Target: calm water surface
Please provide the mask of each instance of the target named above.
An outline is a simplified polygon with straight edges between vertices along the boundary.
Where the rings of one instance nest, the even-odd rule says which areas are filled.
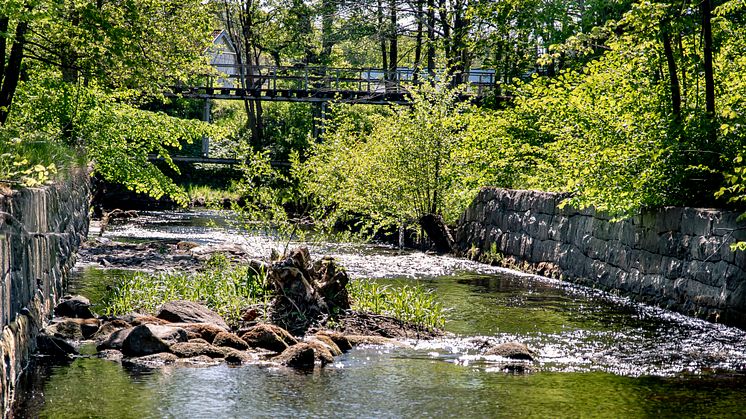
[[[269,366],[139,369],[84,356],[61,365],[39,359],[24,380],[25,390],[15,411],[15,417],[76,418],[82,417],[115,418],[374,417],[697,417],[746,416],[746,399],[742,398],[746,382],[746,333],[631,302],[597,291],[539,277],[528,276],[448,257],[429,256],[414,251],[401,254],[390,248],[344,244],[313,245],[313,253],[333,255],[341,260],[353,277],[396,285],[417,281],[432,289],[449,312],[446,327],[455,336],[430,342],[409,342],[412,348],[359,347],[340,357],[335,365],[309,373]],[[271,248],[285,246],[263,236],[243,236],[229,227],[221,213],[155,213],[108,232],[110,238],[133,240],[181,239],[214,244],[230,242],[243,244],[258,257],[268,255]],[[506,373],[500,359],[478,355],[481,349],[496,342],[523,341],[540,353],[529,374]],[[106,285],[128,272],[79,266],[70,287],[96,300]]]

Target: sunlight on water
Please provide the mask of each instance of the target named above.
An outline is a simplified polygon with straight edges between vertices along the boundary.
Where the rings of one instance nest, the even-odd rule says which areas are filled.
[[[394,286],[415,281],[432,290],[448,310],[446,328],[452,335],[431,341],[407,341],[407,347],[359,347],[339,358],[335,364],[309,374],[265,366],[193,368],[172,368],[155,371],[132,371],[107,361],[83,358],[66,365],[45,366],[35,372],[44,383],[42,408],[31,402],[25,406],[46,417],[63,417],[76,410],[64,400],[76,398],[78,410],[87,405],[103,417],[245,417],[244,412],[263,412],[260,416],[319,416],[358,417],[465,416],[648,416],[655,411],[670,416],[694,413],[709,415],[746,414],[746,405],[740,394],[746,380],[746,333],[741,330],[699,320],[595,290],[555,280],[513,272],[447,256],[434,256],[414,251],[400,252],[389,246],[319,243],[309,246],[314,255],[330,255],[340,260],[353,278],[374,280]],[[273,248],[281,252],[288,243],[275,241],[268,236],[243,234],[216,212],[184,213],[152,213],[126,224],[112,226],[106,237],[136,241],[183,240],[206,244],[240,243],[252,257],[265,258]],[[115,277],[132,273],[88,267],[77,270],[74,286],[96,296],[95,287],[108,285]],[[514,361],[483,354],[493,344],[520,341],[536,352],[537,362]],[[96,406],[93,396],[81,394],[79,381],[90,388],[111,385],[120,392],[112,391],[104,407]],[[120,394],[139,399],[136,412],[131,410]]]

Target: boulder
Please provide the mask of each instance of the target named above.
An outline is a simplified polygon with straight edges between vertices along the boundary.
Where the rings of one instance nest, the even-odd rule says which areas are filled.
[[[213,345],[221,347],[226,347],[233,348],[239,350],[247,350],[249,347],[247,343],[243,340],[237,336],[231,333],[221,332],[216,335],[213,341]]]
[[[54,315],[58,317],[85,318],[95,318],[95,315],[91,311],[90,307],[91,307],[90,301],[85,297],[78,295],[70,296],[72,295],[68,295],[63,297],[54,309]]]
[[[113,333],[126,328],[130,328],[130,324],[122,320],[118,319],[113,320],[109,321],[102,324],[93,336],[93,339],[100,341],[104,341],[108,339],[111,335]]]
[[[273,361],[292,368],[314,368],[316,357],[313,347],[306,343],[298,343],[298,344],[291,346],[286,349],[279,355],[273,359]]]
[[[323,335],[319,335],[317,334],[306,339],[306,342],[317,342],[324,346],[327,350],[328,349],[332,356],[337,356],[342,354],[341,350],[334,342],[330,337]]]
[[[218,314],[201,304],[189,301],[181,300],[164,303],[155,317],[174,323],[206,323],[213,324],[227,331],[229,328],[225,321]]]
[[[96,357],[107,360],[115,362],[121,362],[123,358],[123,354],[119,350],[109,349],[99,351],[96,355]]]
[[[122,344],[122,351],[125,356],[132,357],[136,357],[148,355],[161,352],[168,352],[171,345],[180,342],[186,342],[187,338],[185,329],[167,326],[145,324],[133,328],[132,330],[124,340]]]
[[[188,342],[192,343],[207,344],[211,344],[205,340],[201,338],[190,338],[188,341]],[[188,333],[190,333],[189,331]]]
[[[406,346],[404,344],[393,339],[380,336],[356,335],[345,335],[350,345],[355,346],[364,344],[371,345],[383,345]]]
[[[533,361],[534,359],[534,353],[524,344],[517,342],[509,342],[496,345],[486,351],[484,355],[498,356],[511,359]]]
[[[137,326],[146,324],[161,325],[166,325],[170,323],[169,321],[152,316],[133,313],[123,317],[123,320],[127,322],[133,326]]]
[[[94,318],[64,318],[51,324],[46,329],[48,334],[70,340],[76,340],[89,339],[99,330],[100,321]]]
[[[209,343],[213,342],[214,338],[220,333],[225,332],[224,329],[213,324],[207,323],[174,323],[170,326],[179,327],[185,329],[190,335],[194,334],[194,337],[200,337]],[[193,337],[190,337],[191,340]]]
[[[165,352],[161,352],[148,355],[124,359],[122,360],[123,364],[127,364],[140,367],[159,367],[174,364],[178,359],[177,355]]]
[[[352,349],[352,345],[345,335],[340,332],[328,330],[323,330],[316,333],[316,337],[322,336],[330,339],[340,350],[344,352],[348,351]]]
[[[296,339],[288,332],[280,327],[269,324],[259,324],[248,329],[241,335],[241,339],[251,347],[256,348],[261,348],[277,352],[283,352],[288,347],[298,343]]]
[[[234,365],[246,364],[256,359],[248,353],[233,349],[229,349],[226,353],[224,359],[226,363]]]
[[[208,344],[185,342],[175,343],[169,348],[171,352],[181,358],[191,358],[205,355],[214,358],[223,358],[227,351],[223,348],[219,348],[215,346]]]
[[[36,343],[38,353],[55,357],[67,357],[71,355],[79,354],[75,347],[62,338],[45,334],[41,334],[37,336]]]
[[[97,346],[97,350],[101,351],[110,349],[122,351],[123,343],[133,329],[134,328],[123,328],[125,329],[120,329],[113,332],[104,340]]]
[[[313,349],[314,353],[314,359],[319,362],[322,366],[334,362],[334,355],[333,355],[330,347],[323,342],[315,339],[311,339],[304,342],[302,342],[308,345]]]

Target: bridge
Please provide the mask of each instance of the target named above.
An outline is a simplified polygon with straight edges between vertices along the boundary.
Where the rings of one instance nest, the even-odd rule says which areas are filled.
[[[428,78],[426,72],[403,68],[392,71],[368,68],[343,68],[304,66],[242,66],[230,64],[213,64],[222,75],[217,77],[207,77],[203,86],[175,86],[168,95],[188,98],[300,102],[321,103],[332,101],[350,103],[384,105],[389,104],[408,104],[410,99],[408,91],[412,88],[425,83]],[[497,87],[494,70],[474,69],[458,75],[464,83],[462,99],[478,102]],[[496,97],[496,101],[509,101],[508,97]]]

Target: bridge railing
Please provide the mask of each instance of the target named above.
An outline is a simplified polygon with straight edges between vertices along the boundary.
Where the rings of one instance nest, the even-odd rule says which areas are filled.
[[[423,83],[429,78],[427,72],[404,68],[400,68],[394,71],[371,68],[345,68],[302,66],[245,66],[222,64],[217,64],[216,68],[223,75],[212,79],[212,87],[242,87],[247,89],[268,90],[336,91],[349,91],[375,93],[405,93],[410,86]],[[495,87],[495,73],[488,70],[474,70],[460,75],[461,80],[465,82],[468,93],[479,95]],[[436,75],[436,81],[441,76]]]

